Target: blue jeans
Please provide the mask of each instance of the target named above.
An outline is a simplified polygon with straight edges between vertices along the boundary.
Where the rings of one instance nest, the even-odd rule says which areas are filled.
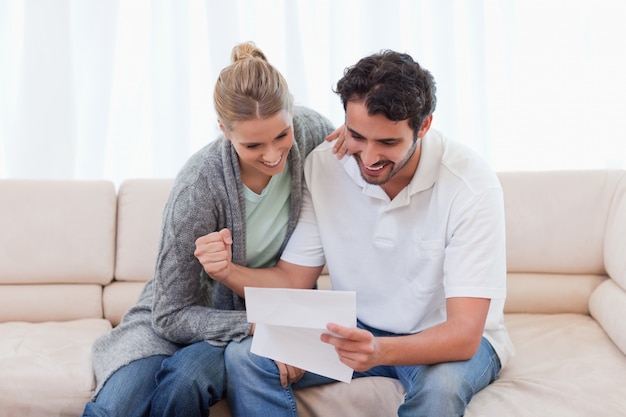
[[[82,417],[122,416],[127,417],[170,416],[209,416],[209,407],[224,397],[226,384],[223,347],[216,347],[204,342],[198,342],[181,349],[171,356],[158,355],[134,361],[116,371],[106,382],[94,402],[87,403]]]
[[[484,337],[476,354],[469,361],[449,362],[426,366],[381,366],[373,368],[366,372],[354,372],[354,378],[369,376],[383,376],[398,379],[406,391],[404,403],[398,408],[398,417],[435,416],[441,417],[452,416],[462,416],[468,403],[474,394],[496,379],[500,369],[500,361],[490,343]],[[226,350],[225,359],[228,376],[227,397],[231,412],[234,417],[256,416],[279,417],[284,416],[297,417],[297,408],[293,390],[330,383],[334,380],[308,372],[297,382],[286,388],[281,388],[278,370],[273,360],[252,354],[249,349],[253,337],[249,337],[240,343],[230,343]],[[389,333],[367,328],[378,336],[389,336]]]

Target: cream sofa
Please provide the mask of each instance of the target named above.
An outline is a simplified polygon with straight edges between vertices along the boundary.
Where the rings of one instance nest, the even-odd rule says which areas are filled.
[[[626,416],[626,171],[508,172],[499,173],[505,196],[507,225],[508,293],[505,319],[518,352],[496,382],[479,393],[469,404],[466,415],[476,417],[559,416]],[[79,416],[94,386],[90,355],[92,341],[118,323],[125,310],[134,302],[145,280],[152,275],[162,208],[172,180],[126,180],[117,191],[112,183],[104,181],[64,181],[0,180],[0,416]],[[369,378],[298,391],[301,416],[379,417],[392,416],[404,393],[395,379]],[[211,416],[229,416],[224,400],[213,407]],[[321,277],[320,286],[328,287],[328,277]]]

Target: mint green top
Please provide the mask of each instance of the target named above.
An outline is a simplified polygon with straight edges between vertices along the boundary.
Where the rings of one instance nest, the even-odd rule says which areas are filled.
[[[246,244],[247,266],[257,268],[273,266],[277,261],[281,246],[285,238],[289,217],[291,186],[291,177],[290,168],[287,164],[281,173],[273,176],[260,195],[244,186],[244,192],[246,216]]]

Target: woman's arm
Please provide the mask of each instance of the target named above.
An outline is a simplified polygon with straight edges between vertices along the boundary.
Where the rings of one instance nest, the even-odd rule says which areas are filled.
[[[189,185],[176,186],[165,208],[161,239],[154,277],[154,294],[152,308],[152,322],[154,330],[163,337],[173,342],[187,344],[205,340],[217,344],[224,344],[232,340],[241,340],[250,333],[251,325],[248,321],[242,304],[238,307],[232,293],[213,281],[201,278],[202,266],[194,255],[196,237],[203,235],[216,228],[215,214],[206,207],[212,207],[209,198],[214,198],[213,194],[209,193],[203,180]]]
[[[244,287],[248,286],[255,287],[262,287],[295,288],[309,289],[314,286],[324,266],[312,267],[307,267],[294,264],[283,261],[279,261],[275,267],[267,268],[250,268],[232,263],[232,237],[229,229],[222,229],[221,231],[210,233],[196,240],[196,246],[195,255],[202,265],[206,273],[215,280],[220,282],[242,297],[244,296]]]

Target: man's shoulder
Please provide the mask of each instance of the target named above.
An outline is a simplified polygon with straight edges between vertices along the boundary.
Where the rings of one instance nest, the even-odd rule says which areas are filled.
[[[339,173],[352,172],[351,166],[353,163],[353,157],[346,155],[339,160],[333,150],[335,142],[330,142],[324,141],[315,147],[307,157],[305,163],[308,171],[315,171],[315,176],[330,176],[343,175]]]
[[[335,142],[323,141],[315,147],[307,157],[307,163],[312,164],[326,163],[329,161],[338,160],[332,150]]]
[[[443,153],[441,162],[443,166],[460,176],[479,174],[490,176],[495,174],[494,170],[480,153],[464,143],[454,140],[442,137]]]
[[[430,161],[431,168],[435,170],[436,182],[439,186],[449,187],[453,184],[478,192],[489,188],[500,187],[495,171],[479,153],[466,144],[454,139],[447,138],[440,132],[430,130],[427,137],[428,143],[424,143],[428,156],[434,159]],[[437,160],[438,166],[434,166]]]
[[[343,183],[344,179],[350,178],[351,166],[353,159],[351,156],[345,156],[339,160],[333,150],[334,142],[330,142],[324,141],[314,148],[307,157],[305,163],[305,179],[310,186],[314,182],[319,185],[326,187],[334,186]]]

